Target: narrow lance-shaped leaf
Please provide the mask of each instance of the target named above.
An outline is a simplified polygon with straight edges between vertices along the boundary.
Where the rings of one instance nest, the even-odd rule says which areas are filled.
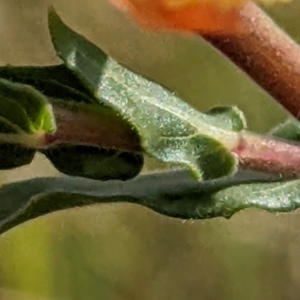
[[[140,176],[135,179],[124,182],[119,181],[101,182],[79,178],[38,178],[6,185],[0,189],[0,233],[29,220],[55,211],[94,204],[124,202],[135,203],[149,208],[161,214],[176,218],[198,220],[224,216],[228,218],[238,211],[247,208],[258,208],[273,212],[287,212],[296,209],[300,206],[300,180],[285,182],[265,182],[272,179],[269,175],[259,174],[243,171],[236,174],[238,176],[210,181],[198,182],[192,179],[187,172],[179,171],[172,171]],[[238,186],[231,186],[238,183]]]
[[[235,172],[237,161],[231,150],[237,146],[240,139],[239,131],[244,127],[244,119],[241,112],[232,107],[232,114],[223,111],[213,114],[206,114],[198,112],[170,92],[159,85],[140,76],[121,66],[90,42],[67,27],[61,20],[52,8],[49,12],[49,28],[54,46],[58,54],[63,60],[68,68],[73,71],[99,100],[108,104],[122,114],[126,120],[136,128],[141,138],[142,147],[147,154],[162,162],[180,165],[189,169],[196,178],[208,179],[221,177]],[[230,126],[223,127],[225,123]],[[236,118],[237,122],[231,119]],[[238,122],[239,126],[235,127]]]

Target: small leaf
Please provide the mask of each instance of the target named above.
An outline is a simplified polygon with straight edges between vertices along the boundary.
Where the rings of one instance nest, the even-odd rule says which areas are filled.
[[[48,97],[72,101],[90,103],[99,103],[93,97],[89,91],[77,78],[74,74],[63,65],[58,65],[54,66],[36,67],[28,66],[16,67],[10,66],[0,67],[0,77],[13,82],[30,85]]]
[[[13,83],[0,77],[0,170],[6,170],[22,166],[31,163],[38,146],[43,140],[43,133],[50,133],[55,130],[54,117],[52,112],[52,108],[45,97],[31,87],[26,85]]]
[[[0,117],[3,119],[8,121],[16,126],[17,126],[18,130],[23,130],[24,132],[31,133],[31,124],[27,114],[24,108],[14,99],[8,98],[7,96],[3,96],[1,92],[1,81],[0,84]]]
[[[51,132],[55,131],[55,127],[54,118],[51,105],[48,102],[47,98],[30,86],[17,83],[13,83],[5,79],[0,79],[0,94],[1,116],[7,119],[21,128],[28,134],[32,134],[38,131],[42,130],[46,132]]]
[[[271,134],[276,137],[287,140],[299,142],[300,140],[300,122],[293,118],[289,118],[284,122],[273,129],[270,134]]]
[[[244,117],[236,109],[217,111],[206,114],[198,112],[170,92],[159,85],[144,78],[119,65],[102,51],[83,37],[79,35],[65,25],[52,8],[49,12],[49,28],[55,49],[68,68],[74,72],[90,90],[100,102],[105,102],[123,115],[125,119],[135,127],[141,137],[141,142],[144,152],[162,162],[178,165],[188,168],[197,179],[210,179],[227,175],[236,172],[237,161],[231,150],[237,146],[240,138],[238,131],[244,128]]]
[[[63,63],[59,65],[43,66],[14,66],[8,65],[0,67],[0,77],[11,81],[25,84],[29,81],[33,82],[43,80],[52,80],[66,86],[72,87],[80,92],[89,94],[89,91],[81,82]]]
[[[96,147],[83,145],[57,145],[59,146],[51,147],[42,151],[59,171],[70,176],[76,176],[105,181],[106,180],[128,180],[138,175],[143,167],[143,156],[127,152],[110,149],[111,150],[104,149],[100,149]]]
[[[107,59],[107,55],[94,45],[84,38],[79,35],[75,32],[67,27],[56,13],[53,7],[50,7],[48,15],[49,29],[53,44],[58,54],[63,60],[66,64],[67,67],[72,69],[72,65],[77,71],[80,67],[81,73],[89,73],[90,86],[88,86],[89,90],[93,89],[96,84],[98,84],[99,78],[99,72],[101,72],[101,67],[105,64]],[[91,58],[88,60],[84,60],[80,65],[76,60],[76,49],[84,49],[84,53],[80,53],[82,56]],[[86,85],[86,82],[83,83]],[[97,62],[96,64],[93,62]],[[76,66],[74,64],[75,62]]]
[[[240,131],[246,129],[247,125],[246,120],[242,112],[236,107],[225,106],[223,107],[217,107],[213,108],[205,113],[211,116],[214,116],[215,118],[216,123],[221,127],[225,129],[236,131]]]
[[[119,181],[100,182],[88,179],[76,178],[39,178],[8,184],[0,188],[0,233],[29,220],[59,210],[104,203],[128,202],[145,206],[161,214],[176,218],[187,219],[207,219],[221,216],[228,218],[238,211],[248,208],[258,208],[273,212],[287,212],[297,209],[300,205],[300,180],[296,180],[284,182],[267,182],[274,179],[269,175],[244,171],[237,173],[235,177],[231,177],[210,181],[199,182],[192,180],[188,173],[181,171],[173,171],[144,175],[125,182]]]

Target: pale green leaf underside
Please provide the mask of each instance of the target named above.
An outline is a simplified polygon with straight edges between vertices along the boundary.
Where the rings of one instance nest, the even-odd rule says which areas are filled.
[[[246,208],[257,208],[266,210],[270,212],[287,212],[297,209],[300,205],[300,180],[284,182],[263,182],[271,179],[267,175],[244,172],[238,173],[236,178],[228,178],[205,182],[194,181],[185,171],[172,171],[163,173],[144,175],[132,180],[124,182],[119,181],[99,182],[87,179],[73,178],[40,178],[9,184],[1,188],[0,193],[1,204],[0,209],[0,229],[1,233],[28,220],[56,211],[69,208],[104,203],[129,202],[145,206],[161,214],[175,218],[188,219],[205,219],[223,216],[227,218],[239,211]],[[238,182],[241,185],[230,186]],[[256,183],[248,183],[255,179]]]
[[[229,108],[225,110],[207,114],[198,112],[173,94],[159,85],[141,76],[134,73],[120,65],[87,40],[70,29],[63,23],[52,8],[49,12],[49,28],[54,46],[58,54],[69,68],[81,79],[100,102],[105,102],[118,111],[137,129],[141,138],[142,147],[147,154],[162,162],[183,166],[188,168],[197,179],[208,179],[221,177],[235,172],[237,163],[236,159],[232,154],[230,150],[237,146],[240,137],[238,131],[243,129],[245,125],[243,115],[235,108]]]

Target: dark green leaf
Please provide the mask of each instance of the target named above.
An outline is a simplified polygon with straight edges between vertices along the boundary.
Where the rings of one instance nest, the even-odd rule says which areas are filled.
[[[4,123],[5,120],[7,125],[9,121],[12,127],[13,125],[19,131],[23,130],[24,132],[31,133],[32,129],[31,123],[25,110],[15,99],[12,99],[1,94],[1,84],[0,82],[0,116]],[[5,132],[6,130],[6,125],[5,127]]]
[[[3,170],[14,168],[28,164],[32,161],[37,147],[43,142],[44,134],[53,132],[55,129],[54,117],[52,111],[52,107],[44,96],[33,88],[27,85],[11,82],[0,77],[0,169]]]
[[[63,64],[59,65],[47,66],[14,66],[8,65],[0,67],[0,77],[14,82],[20,82],[18,83],[28,84],[28,82],[32,82],[38,86],[38,83],[34,83],[43,80],[52,80],[61,84],[62,85],[71,87],[85,94],[89,94],[89,91],[73,73]]]
[[[172,171],[140,176],[135,179],[123,182],[119,181],[100,182],[88,179],[72,178],[39,178],[5,185],[0,190],[0,233],[5,232],[11,228],[31,219],[59,210],[101,203],[129,202],[145,206],[157,212],[174,218],[191,219],[204,219],[222,216],[228,218],[238,211],[247,208],[258,208],[273,212],[287,212],[297,209],[300,204],[300,180],[269,183],[273,179],[269,175],[247,172],[238,173],[235,178],[231,177],[205,182],[194,181],[185,171]]]
[[[10,66],[0,67],[0,77],[17,83],[21,83],[29,85],[33,87],[48,97],[59,99],[69,100],[78,102],[93,103],[99,103],[93,97],[89,91],[74,75],[74,74],[63,65],[58,65],[56,66],[34,67],[30,66],[20,67],[16,67]]]
[[[110,150],[84,145],[61,145],[49,148],[42,151],[51,161],[56,168],[63,173],[72,176],[76,176],[99,180],[111,180],[115,179],[122,180],[127,180],[136,176],[139,174],[143,166],[143,156],[137,154],[110,149]]]
[[[0,79],[0,116],[6,119],[20,128],[29,134],[33,134],[38,131],[52,132],[55,131],[55,124],[51,106],[48,102],[47,98],[30,86],[11,82],[5,79]]]
[[[20,146],[21,145],[15,144],[10,144],[6,143],[4,144],[0,144],[0,170],[6,170],[15,168],[23,166],[31,163],[34,157],[36,150]]]
[[[6,170],[11,169],[25,165],[30,164],[34,157],[35,149],[31,149],[26,147],[24,147],[17,143],[0,143],[0,170]],[[0,116],[0,133],[5,135],[6,134],[12,134],[17,136],[18,132],[19,132],[19,128],[15,126],[7,120]],[[1,107],[1,100],[0,102],[0,109]],[[0,137],[1,140],[1,134]]]
[[[88,88],[93,92],[93,88],[99,83],[99,72],[101,72],[101,69],[105,64],[107,60],[107,55],[97,47],[84,38],[79,35],[75,32],[67,27],[61,20],[53,8],[50,8],[48,16],[49,24],[49,28],[53,44],[58,54],[63,60],[68,68],[75,71],[79,69],[81,73],[89,73],[89,84]],[[90,58],[88,59],[84,59],[79,62],[76,62],[77,58],[77,54],[85,58]],[[85,52],[81,52],[82,48]]]
[[[244,128],[244,117],[236,108],[217,110],[207,114],[198,112],[163,87],[136,74],[118,64],[101,50],[65,25],[52,8],[49,12],[49,27],[54,47],[68,68],[74,72],[90,90],[100,102],[105,102],[123,115],[125,119],[135,127],[141,137],[141,145],[146,153],[162,162],[178,165],[188,168],[197,179],[208,179],[221,177],[235,172],[237,163],[236,159],[230,151],[237,146],[240,136],[238,131]]]

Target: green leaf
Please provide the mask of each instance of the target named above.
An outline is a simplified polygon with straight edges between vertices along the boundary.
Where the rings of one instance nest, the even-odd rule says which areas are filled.
[[[34,157],[36,150],[31,148],[23,147],[17,144],[10,144],[6,143],[4,144],[0,144],[0,170],[7,170],[23,166],[31,163]]]
[[[291,141],[298,142],[300,141],[300,122],[293,118],[288,118],[286,121],[281,124],[280,124],[274,128],[271,132],[272,135],[279,138]]]
[[[9,66],[0,68],[0,75],[14,81],[15,83],[30,84],[46,95],[57,112],[58,107],[64,111],[64,115],[59,117],[59,125],[60,131],[64,128],[60,135],[69,136],[67,123],[64,119],[70,121],[70,113],[79,119],[72,122],[82,122],[78,115],[82,114],[89,119],[90,125],[84,135],[91,136],[93,130],[99,130],[98,138],[100,138],[101,133],[104,126],[108,128],[107,132],[116,139],[127,139],[133,145],[129,150],[140,150],[134,146],[139,144],[139,138],[136,133],[128,123],[120,117],[118,113],[109,107],[99,104],[98,100],[93,99],[89,93],[85,91],[78,79],[66,68],[62,66],[44,67],[13,67]],[[85,145],[86,141],[83,135],[83,141],[78,140],[76,145],[71,144],[65,145],[63,140],[55,143],[55,147],[47,148],[38,148],[38,151],[43,152],[51,161],[58,170],[65,174],[73,176],[78,176],[100,180],[118,179],[122,180],[126,180],[135,176],[140,172],[143,165],[143,155],[121,150],[105,149],[105,139],[103,139],[103,149],[96,147]],[[8,111],[7,117],[13,119],[13,123],[23,127],[11,132],[12,128],[5,118],[2,127],[0,121],[0,129],[8,131],[15,134],[16,144],[20,144],[20,139],[18,133],[21,129],[25,131],[29,131],[31,123],[24,108],[13,100],[11,107],[7,107],[8,100],[1,102]],[[15,106],[19,105],[23,119],[19,118],[15,112],[11,117],[11,112],[16,111]],[[8,154],[6,150],[7,144],[5,149],[3,146],[3,157]],[[13,150],[19,149],[13,143]],[[7,164],[3,164],[4,169],[8,168]],[[48,139],[52,139],[51,135],[48,135]],[[9,136],[5,135],[6,141]],[[97,140],[96,143],[102,143]],[[122,144],[126,145],[126,141]]]
[[[13,127],[13,124],[19,131],[23,130],[24,132],[31,133],[31,124],[27,114],[25,110],[15,99],[11,99],[6,96],[3,96],[1,92],[1,80],[0,82],[0,115],[1,119],[6,121],[6,125],[9,121]],[[6,126],[4,130],[6,131]]]
[[[49,148],[42,151],[59,171],[68,175],[88,178],[102,181],[115,179],[122,180],[128,180],[138,175],[143,167],[143,156],[138,154],[110,149],[100,149],[96,147],[83,145],[61,145]]]
[[[0,133],[7,134],[17,134],[20,129],[19,127],[15,125],[11,122],[6,119],[2,116],[0,116]],[[1,101],[0,103],[0,111],[1,109]]]
[[[96,103],[100,102],[93,97],[89,91],[74,74],[63,65],[49,66],[42,67],[24,66],[20,67],[18,66],[12,66],[8,66],[0,67],[0,78],[3,78],[13,82],[30,85],[48,97],[70,101],[89,103]]]
[[[22,166],[30,163],[34,156],[36,149],[43,140],[43,133],[52,133],[55,129],[54,118],[52,111],[52,107],[43,95],[28,85],[13,83],[0,77],[0,170],[6,170]]]
[[[99,83],[99,72],[101,72],[101,67],[104,66],[107,60],[107,55],[97,47],[91,43],[86,39],[67,27],[56,13],[53,7],[50,7],[48,15],[49,29],[52,40],[54,47],[58,54],[66,64],[67,68],[74,70],[80,69],[82,73],[89,73],[89,85],[88,87],[92,92],[93,95],[93,87]],[[91,58],[86,60],[81,60],[82,64],[76,63],[77,55]],[[77,48],[78,50],[84,49],[84,52],[77,52]],[[81,76],[79,79],[83,79]],[[85,84],[87,82],[82,82]]]
[[[141,143],[144,150],[148,155],[162,162],[178,165],[188,168],[197,179],[208,179],[221,177],[236,172],[237,161],[231,150],[237,146],[240,138],[239,131],[244,128],[244,118],[241,112],[234,108],[215,110],[210,113],[202,113],[198,112],[163,87],[134,73],[120,65],[110,58],[102,51],[83,37],[67,27],[61,20],[54,10],[50,8],[49,15],[49,27],[53,44],[58,54],[69,68],[101,102],[105,102],[123,115],[125,119],[135,127],[141,137]]]
[[[233,107],[225,106],[223,107],[217,107],[213,108],[206,112],[206,114],[210,115],[215,117],[215,122],[221,127],[225,129],[237,131],[242,131],[240,130],[246,129],[247,125],[246,120],[242,112],[236,107]]]
[[[39,131],[44,131],[50,133],[56,129],[51,105],[48,102],[47,98],[29,85],[14,83],[0,77],[0,116],[19,127],[22,130],[29,134],[33,134]]]
[[[128,202],[145,206],[161,214],[176,218],[187,219],[205,219],[217,217],[224,217],[228,218],[238,211],[248,208],[258,208],[273,212],[287,212],[297,209],[300,205],[300,181],[276,182],[268,182],[275,179],[267,175],[258,173],[242,171],[235,176],[211,181],[198,182],[192,179],[187,172],[179,171],[171,171],[140,176],[135,179],[123,182],[119,181],[100,182],[88,179],[74,178],[39,178],[13,183],[3,186],[0,190],[0,234],[15,226],[34,218],[59,210],[102,203]]]

